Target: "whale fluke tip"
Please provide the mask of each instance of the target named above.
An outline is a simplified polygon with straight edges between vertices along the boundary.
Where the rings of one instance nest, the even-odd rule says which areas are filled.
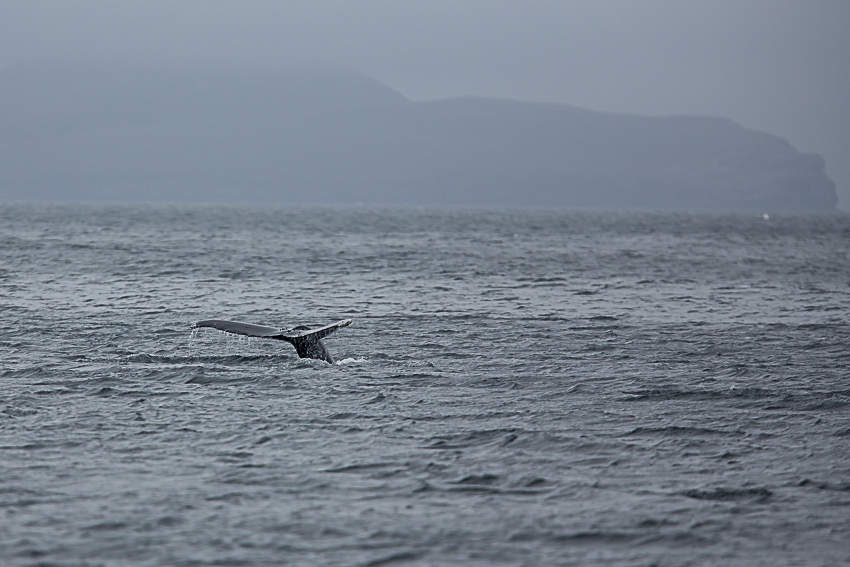
[[[333,364],[333,358],[321,340],[342,327],[350,326],[352,319],[344,319],[323,327],[313,328],[303,326],[287,329],[261,326],[248,323],[220,320],[206,320],[195,323],[190,327],[194,329],[207,327],[230,333],[259,338],[266,338],[286,341],[293,345],[301,358],[312,358],[322,360]]]

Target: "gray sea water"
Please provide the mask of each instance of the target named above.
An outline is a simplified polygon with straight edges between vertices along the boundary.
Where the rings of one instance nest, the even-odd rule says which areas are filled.
[[[304,208],[282,209],[3,205],[0,216],[0,564],[33,566],[380,565],[838,565],[850,562],[850,217],[654,214]],[[281,327],[355,320],[325,341],[338,363],[298,359],[290,344],[189,329],[194,320],[221,318]]]

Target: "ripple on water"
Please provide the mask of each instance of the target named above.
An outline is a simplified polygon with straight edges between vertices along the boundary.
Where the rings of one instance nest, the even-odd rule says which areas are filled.
[[[0,506],[3,516],[2,564],[111,564],[133,558],[150,565],[276,564],[347,565],[436,564],[842,564],[850,562],[846,510],[850,500],[850,440],[847,325],[850,222],[847,217],[753,217],[749,216],[573,213],[553,211],[450,211],[353,208],[55,207],[0,205],[0,349]],[[299,360],[288,344],[191,331],[190,323],[212,317],[282,325],[355,318],[357,323],[327,339],[337,364]]]

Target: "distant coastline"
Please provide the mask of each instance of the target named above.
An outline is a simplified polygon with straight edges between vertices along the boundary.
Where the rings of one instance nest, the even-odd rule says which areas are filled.
[[[162,71],[106,67],[41,66],[15,66],[0,71],[0,200],[287,204],[340,204],[501,207],[523,206],[605,210],[788,212],[835,212],[837,194],[820,155],[800,152],[778,136],[746,129],[726,118],[688,116],[651,117],[590,111],[572,106],[472,97],[415,103],[374,79],[351,73],[320,71]]]

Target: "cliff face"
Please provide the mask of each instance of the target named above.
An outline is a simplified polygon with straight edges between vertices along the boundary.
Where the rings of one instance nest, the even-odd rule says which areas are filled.
[[[667,210],[830,211],[838,204],[834,184],[825,174],[823,160],[817,155],[800,153],[781,138],[743,128],[728,120],[708,117],[649,117],[593,112],[566,105],[469,98],[414,103],[372,79],[348,73],[272,72],[170,72],[92,68],[20,67],[0,72],[0,200],[147,200],[192,202],[331,203],[514,206]]]

